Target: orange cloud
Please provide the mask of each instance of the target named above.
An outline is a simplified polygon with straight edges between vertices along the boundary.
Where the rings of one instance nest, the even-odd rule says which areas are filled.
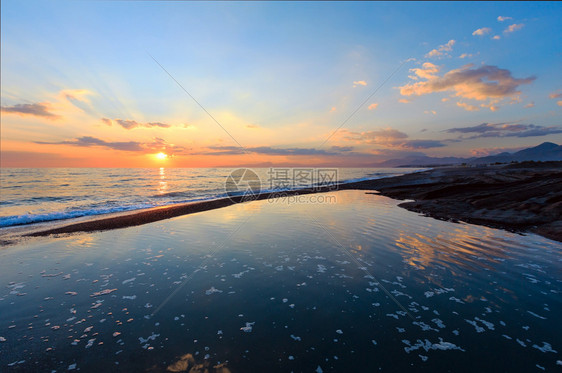
[[[419,96],[439,92],[453,92],[456,97],[481,101],[489,101],[487,108],[490,104],[494,104],[505,98],[518,98],[521,92],[518,89],[520,85],[529,84],[535,80],[535,77],[521,78],[523,79],[514,78],[509,70],[505,69],[501,69],[496,66],[485,65],[475,68],[473,64],[469,64],[457,69],[452,70],[446,73],[442,76],[438,76],[439,68],[433,64],[425,63],[421,69],[411,69],[416,75],[427,80],[420,81],[399,87],[400,93],[404,96]],[[467,110],[473,110],[473,106],[463,103],[456,103]]]
[[[372,110],[377,109],[377,107],[380,105],[377,103],[373,103],[368,106],[368,110]]]
[[[479,111],[479,108],[476,106],[461,102],[457,102],[456,105],[463,108],[468,111]]]
[[[367,86],[367,83],[365,81],[361,80],[359,81],[354,81],[353,83],[353,87],[362,86]]]
[[[446,44],[442,45],[441,44],[438,48],[434,49],[427,53],[425,57],[428,58],[437,57],[448,56],[448,52],[452,51],[452,47],[457,42],[454,40],[449,40]]]

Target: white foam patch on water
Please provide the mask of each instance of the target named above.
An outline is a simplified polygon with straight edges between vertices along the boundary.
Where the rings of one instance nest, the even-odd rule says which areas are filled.
[[[317,271],[318,273],[322,273],[326,272],[327,269],[326,268],[324,265],[318,264],[317,267]]]
[[[413,322],[413,324],[418,326],[420,327],[422,331],[436,331],[438,332],[440,330],[431,327],[423,322],[419,322],[415,321],[417,322]]]
[[[122,284],[126,284],[130,282],[132,282],[136,280],[136,277],[134,277],[123,281]]]
[[[466,322],[474,326],[476,331],[476,332],[481,333],[485,331],[485,328],[481,327],[482,326],[477,325],[477,322],[472,320],[465,319]]]
[[[240,328],[241,331],[248,333],[252,332],[253,326],[256,323],[254,322],[248,322],[244,323],[246,324],[245,326]]]
[[[490,330],[495,330],[494,325],[493,323],[483,320],[477,317],[475,317],[475,320],[479,321],[483,324]]]
[[[557,353],[557,351],[552,349],[552,346],[548,343],[543,341],[543,346],[538,346],[537,344],[533,344],[532,347],[535,348],[544,353],[549,352]]]
[[[131,295],[133,296],[124,296],[121,298],[126,299],[132,300],[136,299],[137,296],[135,295]]]
[[[431,320],[432,322],[436,324],[438,328],[442,329],[446,327],[446,326],[443,322],[443,321],[437,318],[435,318]]]
[[[432,343],[428,340],[423,341],[418,339],[413,346],[409,340],[403,340],[401,341],[409,347],[403,347],[407,353],[417,350],[421,348],[427,352],[431,350],[459,350],[464,352],[465,350],[458,346],[450,342],[443,341],[440,337],[438,343]]]
[[[216,288],[212,286],[211,288],[205,291],[206,296],[207,295],[210,295],[214,293],[222,293],[222,290],[216,289]]]
[[[542,319],[546,319],[548,318],[539,315],[531,311],[527,311],[527,312],[535,317]]]
[[[145,339],[141,337],[138,338],[140,342],[140,344],[144,344],[152,340],[152,341],[156,339],[156,338],[160,336],[160,334],[155,334],[153,331],[152,334]]]

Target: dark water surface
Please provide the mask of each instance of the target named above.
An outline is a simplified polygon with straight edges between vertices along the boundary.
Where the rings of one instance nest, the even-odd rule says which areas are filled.
[[[359,191],[341,191],[323,195],[322,203],[289,204],[287,200],[253,202],[126,229],[51,239],[38,239],[0,250],[0,371],[163,372],[181,356],[190,352],[198,363],[226,363],[231,372],[369,372],[373,371],[476,372],[526,372],[561,371],[562,367],[562,270],[562,244],[535,235],[523,236],[484,227],[438,221],[398,208],[397,201]]]

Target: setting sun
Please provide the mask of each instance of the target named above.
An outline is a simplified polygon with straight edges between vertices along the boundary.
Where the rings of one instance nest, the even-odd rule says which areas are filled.
[[[157,159],[162,160],[167,159],[168,157],[168,155],[162,152],[159,153],[155,155]]]

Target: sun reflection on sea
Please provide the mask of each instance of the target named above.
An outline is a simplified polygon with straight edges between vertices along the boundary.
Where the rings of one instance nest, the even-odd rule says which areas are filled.
[[[160,167],[159,172],[160,179],[159,182],[158,192],[159,194],[163,194],[167,191],[168,187],[168,183],[166,180],[165,168],[164,167]]]

